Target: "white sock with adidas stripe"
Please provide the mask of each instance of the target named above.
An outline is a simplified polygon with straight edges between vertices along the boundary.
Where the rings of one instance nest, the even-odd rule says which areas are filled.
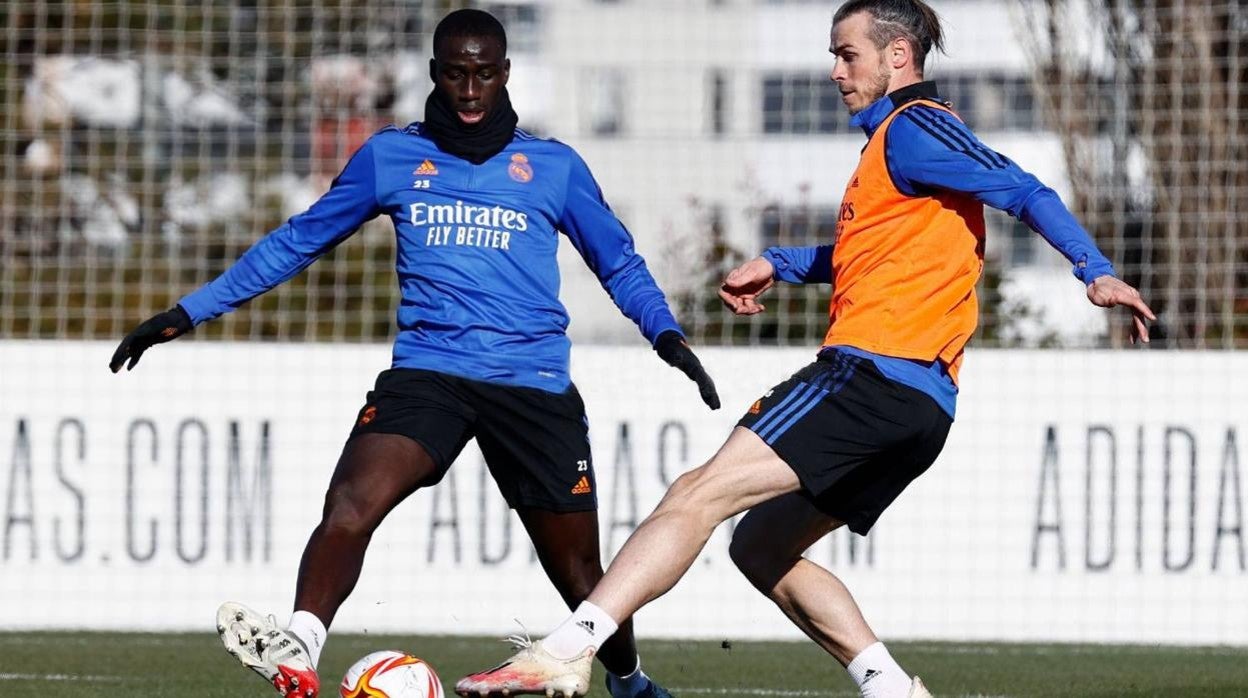
[[[596,652],[607,639],[618,629],[618,625],[606,612],[589,602],[584,600],[577,608],[575,612],[542,641],[543,647],[553,656],[560,659],[568,659],[578,656],[587,648],[592,647]]]
[[[864,698],[907,698],[912,680],[893,658],[883,643],[877,641],[858,654],[846,668],[851,677],[855,682]]]
[[[318,617],[308,611],[295,611],[288,624],[287,631],[296,636],[303,644],[308,652],[310,662],[313,668],[317,667],[322,649],[327,636],[327,629]]]

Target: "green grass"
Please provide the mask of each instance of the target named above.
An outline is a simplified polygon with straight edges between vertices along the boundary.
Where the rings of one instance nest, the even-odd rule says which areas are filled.
[[[1248,648],[1188,648],[1129,646],[914,643],[890,643],[892,653],[910,671],[919,673],[938,696],[1248,696]],[[92,696],[263,697],[275,695],[223,652],[214,634],[37,633],[0,633],[0,696],[54,696],[69,698]],[[810,643],[733,642],[727,650],[718,641],[648,641],[642,646],[646,670],[680,696],[745,696],[807,698],[857,695],[841,668]],[[337,635],[331,641],[321,662],[326,698],[336,696],[335,683],[350,662],[372,650],[392,648],[412,652],[432,663],[448,687],[463,674],[486,667],[507,655],[507,646],[492,638]],[[604,698],[599,667],[590,696]]]

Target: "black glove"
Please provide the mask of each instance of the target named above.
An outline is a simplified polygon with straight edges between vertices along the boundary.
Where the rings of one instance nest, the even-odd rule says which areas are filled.
[[[129,357],[128,370],[132,370],[137,364],[142,354],[153,345],[170,341],[191,330],[193,326],[190,316],[179,304],[168,310],[160,313],[143,322],[123,339],[114,354],[109,365],[111,371],[116,374]]]
[[[667,330],[657,338],[654,347],[659,356],[668,364],[680,370],[697,384],[702,400],[713,410],[720,408],[720,401],[713,381],[703,368],[699,360],[679,333],[673,330]]]

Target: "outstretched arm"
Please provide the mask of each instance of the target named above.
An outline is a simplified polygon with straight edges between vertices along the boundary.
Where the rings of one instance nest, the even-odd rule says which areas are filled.
[[[1074,275],[1086,285],[1089,300],[1100,307],[1129,306],[1133,313],[1132,341],[1148,341],[1146,320],[1156,319],[1135,288],[1117,278],[1113,266],[1053,190],[1009,159],[987,147],[959,120],[946,112],[917,105],[903,112],[889,128],[886,158],[894,181],[902,192],[911,195],[921,195],[938,189],[971,194],[982,203],[1007,212],[1027,224],[1072,263]]]
[[[719,409],[720,401],[713,382],[685,340],[684,334],[669,308],[663,293],[650,273],[643,258],[635,251],[632,236],[610,209],[587,166],[580,157],[573,154],[564,209],[559,225],[623,314],[633,320],[664,361],[679,369],[698,385],[701,398],[712,409]]]
[[[332,184],[330,189],[307,210],[293,217],[258,241],[221,275],[178,301],[196,325],[224,314],[293,277],[356,231],[363,223],[377,215],[379,208],[376,197],[373,145],[371,139],[359,149]]]
[[[174,307],[145,321],[123,339],[110,361],[110,368],[115,374],[128,361],[128,371],[136,366],[142,354],[153,345],[169,341],[191,330],[194,326],[228,312],[296,275],[351,234],[378,212],[371,140],[360,148],[324,195],[307,210],[291,218],[287,222],[259,240],[217,278],[184,297]]]

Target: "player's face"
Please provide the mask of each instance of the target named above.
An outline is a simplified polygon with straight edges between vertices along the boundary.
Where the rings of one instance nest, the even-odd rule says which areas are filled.
[[[884,52],[877,48],[868,34],[872,20],[867,12],[859,12],[840,21],[832,27],[830,51],[836,58],[830,78],[837,83],[843,101],[851,115],[860,112],[887,93],[892,71],[886,61]]]
[[[497,104],[501,93],[508,80],[510,64],[499,41],[495,38],[466,36],[443,39],[430,64],[431,76],[437,89],[451,106],[462,124],[472,126],[483,122]]]

